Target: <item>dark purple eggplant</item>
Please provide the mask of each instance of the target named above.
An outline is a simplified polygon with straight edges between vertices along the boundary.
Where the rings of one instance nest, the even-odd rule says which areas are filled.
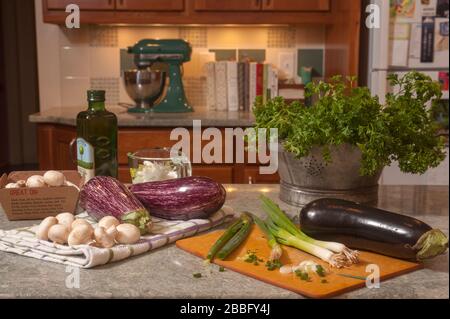
[[[153,216],[171,220],[184,220],[200,218],[200,219],[207,218],[222,207],[225,201],[226,195],[226,191],[222,185],[207,177],[194,177],[189,177],[160,181],[135,184],[131,185],[130,189],[135,196],[140,200]]]
[[[349,247],[358,249],[371,251],[396,258],[421,260],[430,258],[445,253],[448,247],[448,239],[442,231],[434,229],[425,223],[414,218],[344,200],[328,198],[315,200],[302,208],[299,219],[301,230],[307,235],[319,240],[339,242]]]

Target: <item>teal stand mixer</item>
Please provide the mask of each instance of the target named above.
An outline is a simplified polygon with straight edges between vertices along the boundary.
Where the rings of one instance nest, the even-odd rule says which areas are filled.
[[[125,71],[125,85],[128,93],[138,104],[134,107],[127,110],[132,113],[161,112],[173,113],[180,112],[192,112],[193,108],[189,103],[186,98],[182,81],[182,76],[181,67],[183,63],[190,61],[192,49],[189,43],[180,39],[142,39],[134,45],[128,48],[128,53],[133,54],[135,63],[137,70]],[[167,65],[167,69],[165,72],[158,70],[153,70],[151,65],[156,64],[163,63]],[[159,102],[153,106],[152,103],[159,98]],[[167,74],[168,80],[166,80],[165,74]]]

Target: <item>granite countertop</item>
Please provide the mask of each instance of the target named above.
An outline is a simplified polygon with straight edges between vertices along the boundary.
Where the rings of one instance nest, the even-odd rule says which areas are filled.
[[[181,250],[172,245],[123,261],[91,269],[80,269],[80,288],[66,289],[65,282],[68,275],[64,265],[41,261],[12,254],[0,252],[0,298],[51,297],[70,298],[78,297],[107,298],[116,297],[147,298],[304,298],[298,294],[272,286],[229,270],[221,273],[217,272],[200,279],[193,278],[192,274],[203,270],[203,260]],[[364,288],[341,295],[340,298],[449,298],[449,258],[447,254],[426,262],[423,269],[381,282],[379,289]],[[380,190],[380,198],[378,206],[416,217],[443,231],[448,235],[449,219],[448,186],[382,186]],[[226,185],[228,191],[227,204],[240,211],[244,209],[261,215],[258,197],[261,192],[278,201],[278,185],[236,185]],[[0,229],[9,229],[26,226],[36,223],[32,221],[9,222],[4,214],[0,214]],[[294,217],[298,209],[281,203],[281,207]]]
[[[197,108],[194,112],[184,113],[158,113],[136,114],[128,113],[124,108],[117,106],[106,107],[117,115],[119,127],[191,127],[193,120],[200,120],[203,127],[209,126],[220,127],[249,127],[254,125],[254,118],[252,112],[240,112],[212,111],[202,108]],[[53,108],[30,115],[29,116],[29,121],[35,123],[49,123],[76,126],[76,117],[79,112],[85,110],[85,107],[62,107],[60,108]]]

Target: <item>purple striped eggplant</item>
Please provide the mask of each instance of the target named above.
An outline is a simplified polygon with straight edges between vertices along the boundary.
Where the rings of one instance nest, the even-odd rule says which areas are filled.
[[[162,181],[141,183],[132,185],[130,188],[132,192],[144,205],[149,210],[153,216],[171,220],[175,220],[202,219],[207,218],[213,213],[217,211],[223,206],[226,196],[226,191],[222,185],[207,177],[186,177],[184,178],[174,179]]]
[[[102,217],[109,216],[113,216],[125,223],[129,223],[139,227],[141,234],[145,234],[151,229],[151,219],[147,210],[139,200],[132,194],[128,188],[116,179],[112,177],[98,176],[89,180],[81,189],[79,197],[79,206],[88,212],[87,213],[95,219],[99,221]]]

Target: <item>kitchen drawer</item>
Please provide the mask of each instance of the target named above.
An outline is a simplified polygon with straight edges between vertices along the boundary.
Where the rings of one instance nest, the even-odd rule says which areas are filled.
[[[233,183],[233,166],[228,166],[224,164],[222,165],[193,165],[193,170],[192,174],[198,176],[204,176],[209,177],[220,183]]]
[[[244,177],[246,182],[254,184],[274,184],[279,183],[279,177],[278,173],[274,174],[260,174],[259,171],[259,166],[247,166],[244,170]]]
[[[116,0],[116,9],[122,11],[180,11],[184,11],[184,0]]]
[[[330,11],[330,0],[262,0],[262,11],[283,11],[296,12],[309,11],[313,12]]]
[[[71,0],[44,0],[44,6],[46,1],[46,6],[48,10],[65,10],[68,4],[77,4],[81,10],[115,10],[115,0],[75,0],[77,1]]]
[[[171,129],[162,129],[142,130],[120,130],[118,137],[118,148],[119,152],[118,157],[119,164],[128,164],[128,159],[127,154],[144,148],[169,147],[172,146],[179,141],[175,140],[170,140],[170,135]],[[222,162],[225,162],[225,144],[223,138],[225,134],[221,134],[222,138]],[[191,155],[189,160],[193,161],[192,130],[189,130],[191,138],[190,143]],[[210,141],[201,141],[202,149]],[[206,163],[210,165],[215,163]]]
[[[218,11],[216,12],[225,11],[261,11],[261,0],[229,0],[225,1],[215,0],[194,0],[194,10],[199,11]]]
[[[193,176],[204,176],[209,177],[220,183],[233,183],[233,166],[217,165],[193,165]],[[127,165],[120,165],[118,174],[119,176],[119,180],[125,183],[131,183],[131,178],[129,169]]]

